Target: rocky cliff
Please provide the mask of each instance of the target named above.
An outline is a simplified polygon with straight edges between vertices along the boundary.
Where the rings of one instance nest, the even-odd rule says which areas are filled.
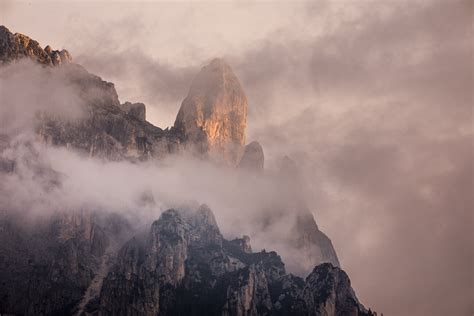
[[[68,51],[54,51],[48,46],[42,49],[39,43],[22,34],[13,34],[5,26],[0,26],[0,63],[5,64],[13,63],[23,58],[28,58],[48,66],[61,66],[60,69],[51,69],[48,74],[60,76],[82,101],[84,116],[79,120],[58,120],[54,115],[43,114],[35,124],[36,132],[49,144],[75,148],[91,156],[97,156],[114,160],[124,159],[133,160],[141,160],[153,157],[160,158],[179,150],[179,138],[145,121],[145,105],[141,103],[120,103],[113,83],[107,82],[88,72],[81,66],[72,62],[72,58]],[[62,61],[56,61],[55,56],[59,56]]]
[[[0,63],[6,63],[17,60],[21,58],[26,57],[45,65],[55,66],[72,62],[72,57],[68,51],[64,49],[60,51],[58,50],[53,50],[49,45],[42,49],[38,42],[25,35],[18,33],[13,34],[4,26],[0,24]]]
[[[243,155],[239,163],[238,167],[244,169],[255,172],[262,172],[264,169],[264,154],[262,146],[258,142],[254,141],[245,146]]]
[[[247,113],[247,99],[239,82],[229,65],[220,59],[213,59],[210,64],[202,68],[194,80],[187,96],[184,100],[179,111],[173,128],[182,134],[186,144],[199,154],[209,157],[218,162],[235,166],[239,161],[245,145],[245,133]]]
[[[315,267],[312,273],[305,280],[286,273],[284,264],[275,252],[251,252],[248,237],[244,238],[246,246],[242,247],[242,242],[226,241],[221,234],[211,211],[205,206],[201,206],[196,212],[168,210],[152,225],[150,231],[144,236],[133,237],[120,251],[117,262],[105,280],[100,297],[100,303],[96,308],[106,315],[158,314],[163,315],[352,315],[372,315],[358,301],[351,287],[349,279],[343,271],[328,263]],[[91,305],[90,312],[95,310]]]
[[[0,313],[24,315],[65,315],[70,314],[74,307],[79,303],[99,272],[103,264],[104,255],[114,243],[120,243],[129,230],[128,225],[120,218],[114,216],[104,217],[96,213],[85,211],[80,211],[68,213],[57,213],[47,219],[43,219],[35,222],[33,227],[31,223],[25,223],[24,219],[4,211],[0,209],[0,277],[2,281],[0,287]]]
[[[120,108],[128,114],[142,121],[146,121],[146,108],[144,104],[142,103],[136,103],[125,102],[125,103],[120,105]]]

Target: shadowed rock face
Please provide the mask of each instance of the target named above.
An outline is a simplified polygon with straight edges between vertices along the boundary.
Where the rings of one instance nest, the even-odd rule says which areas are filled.
[[[308,315],[344,315],[353,316],[372,313],[366,310],[359,302],[351,286],[350,280],[346,273],[342,270],[333,266],[329,263],[325,263],[315,267],[310,275],[306,279],[305,285],[298,297],[301,298],[294,308],[297,313]]]
[[[263,171],[264,167],[264,154],[262,146],[258,142],[254,141],[247,145],[245,147],[244,153],[239,163],[239,168],[246,169],[250,171]]]
[[[0,26],[0,63],[10,63],[25,58],[29,58],[39,63],[51,66],[62,66],[51,69],[50,76],[59,73],[69,86],[75,91],[82,102],[83,118],[75,120],[59,120],[52,115],[42,114],[36,123],[35,127],[38,134],[46,143],[59,146],[71,147],[92,156],[97,156],[112,160],[140,160],[152,158],[161,158],[179,150],[179,138],[169,131],[165,131],[145,121],[145,105],[141,103],[134,104],[127,102],[121,105],[113,83],[107,82],[85,70],[82,66],[72,63],[72,58],[67,50],[59,51],[52,50],[48,45],[44,50],[40,47],[39,43],[22,34],[12,34],[5,26]]]
[[[70,64],[60,68],[67,73],[68,84],[75,89],[83,102],[82,106],[84,115],[81,119],[71,121],[59,120],[45,114],[37,124],[37,132],[46,143],[58,146],[70,146],[91,156],[97,156],[112,160],[142,160],[152,158],[161,158],[179,150],[179,139],[171,133],[144,121],[146,107],[142,104],[120,104],[114,85],[96,76],[89,73],[82,67],[76,64]]]
[[[125,102],[125,103],[120,105],[120,106],[125,112],[134,117],[142,121],[146,121],[146,108],[144,104],[142,103],[135,103]]]
[[[207,156],[220,163],[235,166],[239,162],[245,143],[245,134],[247,111],[247,99],[237,78],[230,67],[222,59],[215,59],[202,69],[193,82],[189,92],[182,104],[173,127],[180,132],[188,146],[201,155]]]
[[[278,204],[271,206],[273,208],[268,211],[263,210],[257,223],[258,223],[261,231],[265,232],[267,228],[284,218],[288,214],[294,214],[295,221],[288,222],[291,233],[286,236],[282,240],[287,247],[294,250],[298,254],[298,258],[290,258],[291,262],[286,263],[300,274],[308,274],[315,265],[327,262],[337,267],[339,266],[338,257],[330,239],[319,228],[305,200],[303,190],[305,186],[299,170],[295,162],[286,156],[282,160],[279,173],[274,180],[279,182],[286,186],[285,191],[280,193],[282,199]]]
[[[0,210],[0,313],[20,315],[68,315],[83,296],[100,266],[101,258],[112,242],[121,242],[122,235],[127,235],[129,228],[125,222],[114,216],[103,216],[87,211],[80,211],[65,213],[58,213],[50,218],[36,222],[33,227],[14,215],[10,215]]]
[[[237,238],[230,241],[230,243],[238,247],[244,252],[248,253],[252,253],[252,250],[250,242],[250,237],[246,235],[245,235],[241,238]]]
[[[306,208],[302,207],[300,216],[297,216],[294,235],[295,237],[292,241],[293,246],[301,251],[301,259],[305,261],[306,266],[310,267],[318,263],[328,262],[335,266],[339,267],[339,261],[331,241],[318,227],[311,212]]]
[[[147,237],[132,238],[120,251],[117,263],[105,280],[100,299],[100,311],[104,314],[129,315],[134,314],[185,315],[321,315],[329,316],[342,315],[372,315],[358,301],[351,287],[348,277],[342,270],[329,264],[318,265],[305,280],[286,273],[283,262],[275,252],[265,252],[253,253],[247,249],[250,245],[248,240],[246,249],[234,241],[226,241],[220,233],[211,211],[203,205],[196,213],[183,212],[174,210],[166,211],[152,226]]]

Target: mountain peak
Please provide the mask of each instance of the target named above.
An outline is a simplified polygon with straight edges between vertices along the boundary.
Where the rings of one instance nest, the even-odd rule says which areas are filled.
[[[262,146],[256,141],[254,141],[249,144],[245,146],[244,153],[239,163],[239,167],[242,168],[253,171],[263,171],[264,167],[264,154]]]
[[[207,156],[213,160],[222,163],[235,166],[240,159],[245,143],[245,134],[247,110],[247,99],[241,85],[230,66],[221,59],[215,58],[207,65],[203,67],[194,80],[187,96],[184,100],[178,113],[174,126],[183,136],[185,143],[200,155]]]
[[[72,62],[72,56],[68,51],[64,49],[60,51],[58,50],[54,50],[48,45],[43,49],[38,42],[23,34],[19,33],[14,34],[6,27],[4,25],[0,25],[0,63],[7,63],[27,57],[40,63],[52,66],[55,66]]]

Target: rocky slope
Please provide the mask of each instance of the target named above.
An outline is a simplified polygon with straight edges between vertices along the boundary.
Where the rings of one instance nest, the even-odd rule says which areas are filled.
[[[228,241],[223,238],[212,213],[206,206],[195,212],[172,210],[166,212],[152,224],[150,231],[140,233],[128,221],[109,210],[105,213],[92,210],[57,210],[50,216],[33,223],[25,223],[15,214],[18,210],[0,209],[0,312],[30,315],[52,315],[100,313],[122,315],[150,314],[171,315],[178,314],[265,315],[363,315],[367,312],[357,301],[347,276],[339,267],[339,262],[330,240],[318,227],[304,201],[293,189],[299,186],[298,172],[295,163],[287,159],[275,181],[290,183],[285,199],[289,203],[277,205],[269,214],[263,210],[258,220],[262,231],[281,214],[292,212],[296,219],[285,245],[298,251],[297,261],[303,262],[311,273],[305,280],[287,273],[280,257],[274,252],[253,253],[248,236]],[[7,28],[0,26],[0,64],[7,65],[24,58],[40,63],[48,73],[60,72],[82,101],[84,116],[76,120],[61,120],[47,113],[39,113],[34,129],[43,143],[71,148],[84,154],[101,158],[106,161],[123,159],[135,162],[150,159],[157,159],[187,151],[231,168],[235,167],[265,178],[263,147],[256,141],[245,146],[247,101],[242,88],[231,68],[223,60],[215,59],[197,75],[171,129],[164,130],[147,122],[145,105],[141,103],[120,103],[114,85],[88,72],[81,66],[73,63],[70,52],[53,50],[48,46],[43,49],[38,43],[24,35],[11,33]],[[34,171],[49,185],[60,185],[62,177],[46,166],[40,166]],[[0,156],[0,177],[15,174],[17,162]],[[9,135],[0,135],[0,155],[9,148]]]

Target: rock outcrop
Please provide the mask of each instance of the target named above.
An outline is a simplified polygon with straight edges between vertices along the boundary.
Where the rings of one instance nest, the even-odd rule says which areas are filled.
[[[42,49],[38,42],[25,35],[18,33],[13,34],[4,26],[0,24],[0,63],[7,63],[18,60],[22,58],[30,58],[42,64],[53,66],[57,66],[62,64],[66,64],[72,62],[72,57],[70,53],[64,49],[60,51],[58,50],[53,50],[49,45]]]
[[[340,265],[339,261],[331,241],[318,227],[314,218],[310,211],[306,207],[302,206],[299,210],[293,230],[293,237],[290,241],[290,243],[294,248],[299,250],[301,255],[300,261],[301,265],[307,269],[311,269],[316,264],[327,262],[337,267]]]
[[[112,240],[119,242],[128,229],[126,224],[116,217],[99,217],[92,212],[80,211],[63,214],[57,214],[49,219],[36,223],[34,228],[24,223],[24,219],[0,211],[0,278],[2,282],[0,286],[0,313],[24,315],[62,315],[71,314],[74,307],[82,298],[85,292],[100,269],[101,261]]]
[[[146,121],[146,108],[144,104],[142,103],[136,103],[125,102],[125,103],[120,105],[120,108],[124,111],[131,116],[136,118],[142,121]]]
[[[315,267],[310,275],[306,279],[305,285],[298,295],[298,302],[294,308],[296,314],[313,315],[343,315],[354,316],[358,315],[371,314],[358,300],[351,286],[350,279],[344,271],[338,268],[333,266],[329,263],[325,263]]]
[[[41,64],[52,66],[63,65],[55,68],[47,73],[52,76],[60,76],[77,96],[81,102],[83,118],[75,120],[59,120],[53,114],[43,113],[38,116],[35,128],[40,137],[47,143],[53,145],[71,147],[83,152],[91,156],[97,156],[113,160],[139,160],[164,157],[179,150],[179,138],[145,121],[145,105],[141,103],[132,104],[128,102],[121,105],[113,83],[107,82],[88,72],[81,66],[72,62],[72,56],[65,50],[59,51],[53,50],[48,46],[43,50],[38,42],[18,33],[12,34],[5,26],[0,26],[0,63],[10,63],[25,58],[29,58]]]
[[[251,171],[255,171],[259,172],[263,171],[264,167],[264,154],[262,146],[258,142],[254,141],[247,145],[245,147],[244,153],[239,163],[239,168],[245,169]]]
[[[125,315],[136,314],[182,315],[319,315],[371,315],[358,301],[350,285],[350,281],[344,272],[328,263],[316,267],[305,280],[286,273],[284,265],[279,256],[274,252],[265,252],[253,253],[242,249],[241,243],[225,240],[220,233],[211,211],[204,205],[195,214],[173,210],[166,211],[152,226],[147,236],[133,238],[122,248],[116,265],[105,279],[100,300],[100,313],[105,314]]]
[[[144,105],[133,105],[127,106],[127,111],[120,105],[114,85],[104,81],[100,78],[89,73],[79,65],[71,64],[62,70],[68,72],[67,80],[69,85],[76,90],[83,103],[84,118],[76,120],[58,120],[53,116],[43,115],[37,124],[36,131],[46,143],[57,146],[72,147],[89,155],[101,157],[111,160],[142,160],[152,158],[161,158],[179,150],[179,139],[170,133],[143,120],[144,114]]]
[[[186,145],[199,154],[212,159],[217,162],[233,166],[237,165],[241,157],[245,143],[245,135],[247,111],[247,99],[239,82],[229,65],[220,59],[214,59],[211,63],[203,68],[194,80],[187,97],[183,101],[175,122],[174,128],[182,137]]]
[[[285,190],[280,193],[278,204],[272,207],[270,211],[263,210],[259,221],[261,231],[264,231],[274,223],[286,217],[287,214],[293,214],[293,220],[287,224],[290,229],[290,233],[282,241],[286,246],[298,253],[298,258],[287,263],[296,271],[301,274],[309,273],[315,265],[328,262],[337,267],[340,265],[336,252],[329,237],[320,230],[311,211],[308,207],[303,189],[305,185],[299,169],[296,163],[290,158],[286,156],[282,159],[280,171],[276,176],[274,180],[279,182]]]
[[[246,235],[245,235],[241,238],[237,238],[230,241],[230,243],[240,248],[243,252],[248,253],[252,253],[252,250],[250,242],[250,237]]]

